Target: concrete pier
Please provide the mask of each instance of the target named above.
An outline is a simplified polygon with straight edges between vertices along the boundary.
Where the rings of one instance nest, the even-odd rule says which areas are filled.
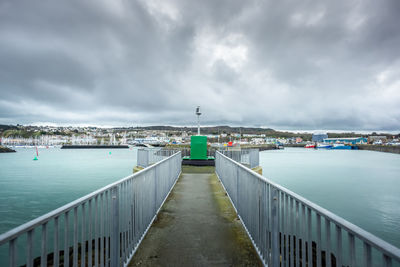
[[[263,266],[252,244],[239,220],[224,190],[214,172],[214,167],[205,167],[183,166],[181,176],[161,210],[157,219],[150,229],[132,260],[129,266]]]

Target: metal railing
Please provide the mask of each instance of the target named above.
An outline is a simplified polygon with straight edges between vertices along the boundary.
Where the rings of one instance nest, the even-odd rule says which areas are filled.
[[[226,149],[218,151],[221,153],[237,162],[239,162],[248,166],[251,168],[255,168],[255,167],[259,166],[259,150],[257,149],[232,149],[234,150],[227,149]]]
[[[144,168],[149,166],[170,156],[176,153],[178,151],[176,150],[165,149],[157,148],[142,148],[137,150],[137,165]]]
[[[126,266],[149,228],[156,217],[159,210],[179,177],[181,170],[181,153],[179,152],[147,168],[65,205],[42,216],[0,235],[0,248],[9,245],[8,259],[3,259],[2,265],[11,267],[23,265],[29,266]]]
[[[264,264],[270,266],[330,266],[400,266],[400,249],[386,242],[340,217],[256,173],[217,151],[216,158],[216,172],[253,243]]]

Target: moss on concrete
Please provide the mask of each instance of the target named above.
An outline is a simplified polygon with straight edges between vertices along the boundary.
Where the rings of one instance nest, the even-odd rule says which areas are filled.
[[[261,262],[257,255],[257,253],[244,228],[242,225],[232,204],[216,174],[215,173],[212,175],[210,175],[209,180],[210,186],[216,203],[221,215],[225,218],[230,225],[231,229],[231,233],[237,247],[237,251],[241,254],[237,255],[241,260],[244,266],[262,266]]]
[[[210,173],[210,174],[215,172],[215,167],[213,166],[197,166],[183,165],[182,168],[182,173]]]
[[[262,175],[262,167],[261,166],[257,166],[257,167],[251,169],[254,171],[261,175]]]
[[[133,169],[133,173],[135,173],[139,171],[144,169],[144,168],[139,166],[135,166]]]

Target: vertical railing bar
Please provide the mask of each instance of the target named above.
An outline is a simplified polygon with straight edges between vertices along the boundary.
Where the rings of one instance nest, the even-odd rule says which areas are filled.
[[[317,262],[317,267],[321,267],[322,261],[321,246],[322,248],[321,231],[321,216],[318,212],[317,214],[317,242],[316,246],[317,252],[316,258]]]
[[[311,209],[309,208],[307,208],[307,224],[308,228],[307,233],[308,233],[307,237],[308,245],[308,266],[312,266],[313,262],[313,256],[312,258],[313,253],[312,244],[312,216]]]
[[[88,266],[90,267],[93,265],[92,262],[92,199],[89,199],[88,206],[88,260],[87,258]]]
[[[267,237],[266,235],[267,241],[266,240],[267,245],[267,262],[270,266],[272,264],[271,249],[271,238],[270,238],[272,233],[271,232],[271,215],[270,217],[271,211],[271,197],[270,186],[271,185],[267,184],[266,189],[266,195],[267,193],[266,199],[267,203],[266,207],[267,211],[267,232],[266,230]]]
[[[131,180],[130,178],[127,182],[127,200],[126,209],[127,223],[128,249],[128,258],[129,258],[132,252],[132,249],[131,244],[132,246],[131,237],[131,196],[130,192],[131,184]],[[165,153],[164,151],[163,153]]]
[[[27,234],[27,246],[26,263],[26,267],[33,267],[33,243],[33,237],[34,229],[30,230],[29,230]]]
[[[59,265],[59,253],[60,255],[59,248],[59,218],[58,216],[54,218],[54,255],[53,263],[54,267],[58,267]]]
[[[128,223],[129,225],[128,208],[128,198],[129,200],[128,193],[128,182],[130,181],[126,181],[124,186],[125,188],[124,211],[123,209],[124,215],[124,222],[125,241],[125,257],[124,262],[125,260],[126,264],[129,257],[130,252],[129,251],[129,231]],[[156,166],[155,168],[157,168]]]
[[[306,208],[304,204],[302,202],[301,204],[301,215],[302,219],[301,222],[302,228],[301,226],[302,231],[301,236],[302,246],[301,244],[302,254],[302,266],[306,266],[306,233],[305,233],[307,228],[306,225],[306,216],[305,212]]]
[[[68,232],[69,222],[69,212],[68,210],[65,214],[64,229],[64,266],[69,266],[69,236]]]
[[[278,194],[279,202],[280,205],[278,210],[279,226],[278,236],[279,240],[279,250],[282,266],[284,266],[285,255],[284,254],[285,250],[284,249],[284,195],[283,197],[284,193],[282,191],[278,190]]]
[[[99,245],[98,226],[98,195],[96,195],[95,200],[94,210],[95,214],[94,229],[94,236],[95,248],[95,252],[94,265],[97,267],[99,263]]]
[[[136,187],[136,183],[137,179],[133,180],[133,195],[134,197],[133,202],[134,200],[133,207],[133,215],[134,219],[133,223],[134,235],[134,245],[136,246],[138,238],[138,234],[137,236],[138,230],[138,221],[137,216],[138,212],[137,205],[137,201],[138,197]]]
[[[325,256],[326,261],[326,265],[327,267],[331,267],[331,246],[330,229],[330,221],[326,218],[325,219],[326,242],[327,244],[326,249],[326,258]]]
[[[286,267],[289,267],[289,245],[290,241],[289,232],[289,199],[287,194],[285,194],[285,234],[285,246],[286,250],[285,254],[286,258]]]
[[[106,218],[105,225],[105,261],[104,265],[107,267],[110,266],[109,263],[110,258],[109,251],[109,243],[111,238],[110,227],[111,215],[109,209],[109,201],[110,201],[109,197],[109,193],[108,189],[105,193],[105,205],[104,218]]]
[[[295,217],[294,204],[294,200],[291,196],[290,199],[290,239],[290,267],[294,267],[295,250],[294,249],[295,246],[294,241],[295,232],[294,231],[294,221]]]
[[[260,205],[260,222],[259,220],[260,226],[260,235],[261,239],[260,244],[260,251],[261,257],[264,262],[266,262],[265,247],[265,241],[266,237],[265,232],[265,223],[264,221],[266,216],[265,215],[265,182],[261,183],[261,189],[260,187],[261,192],[259,197]]]
[[[120,195],[119,208],[119,235],[121,240],[120,241],[120,254],[122,262],[122,264],[125,260],[125,242],[124,223],[124,194],[125,196],[124,187],[124,183],[121,183],[120,188],[119,197]],[[153,151],[149,151],[149,164],[152,164],[153,159],[152,154],[153,156]],[[144,174],[145,175],[148,173]]]
[[[350,266],[356,266],[355,249],[355,238],[353,234],[352,233],[348,233],[349,253],[350,262]]]
[[[9,266],[11,267],[15,267],[17,265],[16,262],[16,257],[17,259],[16,252],[16,248],[17,238],[15,238],[9,241]]]
[[[42,267],[46,267],[47,265],[47,222],[43,224],[42,223],[41,248],[41,257],[40,262]]]
[[[86,228],[86,219],[85,204],[87,203],[82,203],[81,209],[82,217],[82,224],[81,231],[82,229],[81,236],[81,265],[82,267],[86,266],[86,240],[85,236]]]
[[[126,181],[124,187],[125,194],[124,197],[124,207],[123,211],[124,215],[124,224],[125,242],[125,255],[124,262],[126,262],[126,264],[129,257],[129,245],[128,218],[128,212],[127,214],[128,206],[128,181]]]
[[[130,191],[131,199],[130,203],[131,221],[131,247],[133,251],[135,248],[135,210],[134,212],[135,204],[135,197],[134,192],[135,194],[134,187],[134,179],[131,179]]]
[[[110,247],[111,253],[111,260],[110,264],[112,267],[117,266],[119,266],[120,256],[120,251],[119,246],[120,242],[119,233],[119,194],[118,190],[119,190],[118,186],[117,186],[113,188],[112,203],[112,239]]]
[[[271,251],[272,257],[272,266],[279,266],[280,259],[279,250],[279,193],[277,189],[276,188],[272,188],[272,196],[271,202],[272,206],[271,215],[272,223],[271,227],[272,247]]]
[[[371,267],[372,262],[371,247],[368,243],[364,242],[363,241],[364,251],[364,266],[367,267]]]
[[[296,199],[295,201],[296,215],[296,236],[295,234],[296,240],[296,266],[300,266],[300,248],[301,242],[299,236],[300,238],[300,216],[299,203]]]
[[[104,219],[105,221],[104,212],[104,194],[103,192],[100,196],[100,266],[103,267],[104,267]]]
[[[336,266],[342,266],[342,234],[340,226],[336,225],[336,246],[337,244],[336,253]]]
[[[392,265],[392,259],[388,256],[384,254],[381,256],[384,258],[382,258],[384,266],[385,267],[391,267]]]
[[[73,249],[73,266],[78,266],[78,209],[76,206],[74,209],[74,215],[73,236],[74,234],[73,239],[74,246]]]

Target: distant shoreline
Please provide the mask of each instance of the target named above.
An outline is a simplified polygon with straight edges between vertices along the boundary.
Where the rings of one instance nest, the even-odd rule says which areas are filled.
[[[359,150],[365,150],[379,152],[389,153],[400,154],[400,146],[394,146],[374,145],[360,144],[354,146],[357,146]],[[260,151],[267,150],[272,150],[276,149],[275,146],[269,145],[252,145],[248,146],[243,146],[241,147],[250,148],[256,148],[260,150]],[[304,144],[287,144],[289,145],[284,145],[284,147],[293,147],[304,148]]]
[[[127,145],[64,145],[60,148],[63,149],[127,149],[130,147]]]

